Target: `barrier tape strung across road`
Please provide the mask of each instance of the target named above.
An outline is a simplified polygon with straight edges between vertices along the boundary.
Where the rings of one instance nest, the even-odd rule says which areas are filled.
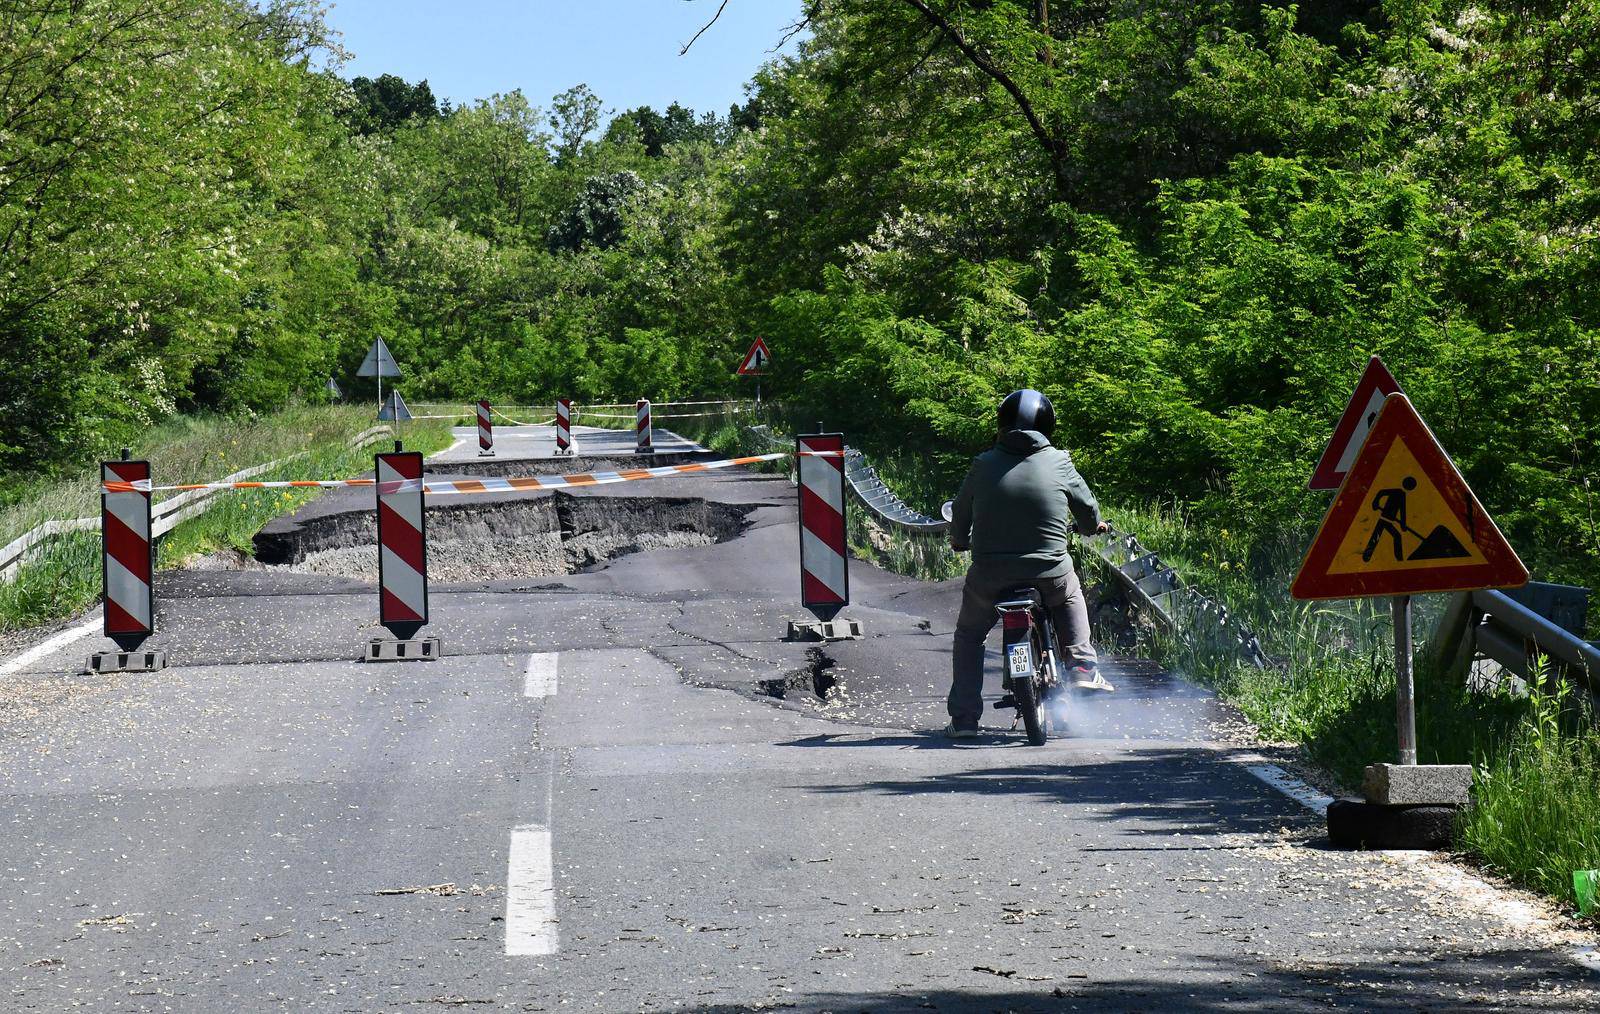
[[[509,423],[517,426],[540,425],[553,425],[555,420],[552,418],[541,422],[535,423],[526,422],[512,418],[491,405],[489,410],[495,415]]]
[[[566,475],[476,479],[472,480],[421,480],[421,488],[428,494],[437,495],[502,492],[530,489],[591,486],[693,473],[776,460],[792,456],[797,452],[784,451],[722,460],[594,473],[571,473]],[[299,480],[207,483],[164,486],[151,486],[148,481],[103,483],[106,492],[151,492],[175,490],[224,490],[367,487],[380,485],[376,478],[356,478],[341,480]],[[414,488],[400,484],[384,484],[380,492],[405,491]],[[803,456],[838,457],[831,452],[801,452]]]
[[[719,411],[688,413],[666,413],[652,412],[653,419],[668,419],[703,418],[747,411],[743,408],[732,407],[723,411]],[[637,418],[633,415],[598,413],[585,411],[579,406],[578,411],[580,424],[584,419],[631,420]]]
[[[697,401],[652,401],[652,405],[674,407],[713,405],[732,405],[741,404],[735,399],[721,399],[719,400]],[[623,403],[587,403],[575,402],[573,406],[581,410],[596,408],[629,408],[634,406],[635,402]]]

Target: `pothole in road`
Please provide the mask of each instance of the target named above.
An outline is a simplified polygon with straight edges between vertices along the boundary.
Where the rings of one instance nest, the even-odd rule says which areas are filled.
[[[460,582],[563,575],[575,573],[623,555],[664,549],[715,544],[736,537],[744,527],[748,507],[688,498],[577,497],[559,492],[546,496],[493,502],[461,502],[430,505],[426,519],[429,579],[438,582]],[[293,526],[271,526],[254,537],[255,563],[276,569],[377,581],[376,522],[371,510],[311,517]]]
[[[819,648],[812,648],[807,651],[808,664],[806,669],[791,673],[783,677],[758,681],[760,692],[765,696],[781,700],[797,700],[813,702],[828,702],[830,693],[839,681],[833,671],[838,663]]]

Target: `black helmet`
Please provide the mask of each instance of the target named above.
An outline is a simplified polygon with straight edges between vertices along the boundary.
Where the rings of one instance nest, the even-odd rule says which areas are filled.
[[[1048,437],[1052,435],[1056,424],[1055,411],[1049,398],[1039,391],[1031,389],[1023,389],[1012,392],[1004,399],[999,409],[998,416],[999,429],[1003,432],[1011,430],[1035,430]]]

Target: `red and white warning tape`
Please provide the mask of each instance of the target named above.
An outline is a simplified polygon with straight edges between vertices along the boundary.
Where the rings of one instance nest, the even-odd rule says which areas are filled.
[[[795,452],[783,451],[759,455],[639,469],[561,475],[461,480],[401,480],[381,485],[380,493],[412,491],[420,481],[421,488],[430,495],[499,492],[529,489],[591,486],[701,472],[792,457]],[[152,486],[148,480],[102,483],[106,492],[146,492],[206,489],[213,490],[365,487],[380,485],[374,477],[341,480],[297,480],[192,484]],[[839,457],[835,451],[801,452],[806,457]]]

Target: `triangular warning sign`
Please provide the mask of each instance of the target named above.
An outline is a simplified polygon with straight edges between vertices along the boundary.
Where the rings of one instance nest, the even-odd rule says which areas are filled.
[[[379,412],[378,419],[385,421],[406,421],[411,420],[413,416],[400,393],[396,391],[392,391]]]
[[[746,356],[738,370],[738,375],[751,375],[762,374],[766,372],[766,367],[772,357],[770,351],[763,338],[758,337],[748,350]]]
[[[1378,356],[1374,355],[1370,360],[1347,406],[1339,419],[1309,482],[1309,488],[1315,490],[1333,490],[1338,488],[1352,464],[1386,397],[1401,391],[1397,382]]]
[[[1388,395],[1329,510],[1290,590],[1297,600],[1399,595],[1521,586],[1529,580],[1526,569],[1405,395]]]
[[[358,377],[401,377],[401,370],[381,337],[375,340],[357,372]]]

